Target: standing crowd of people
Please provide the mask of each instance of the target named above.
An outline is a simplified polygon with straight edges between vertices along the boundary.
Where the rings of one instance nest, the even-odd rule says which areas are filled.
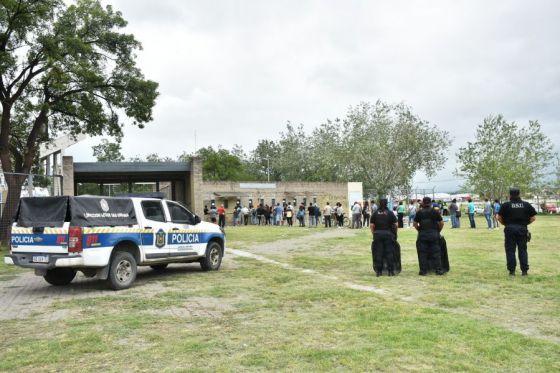
[[[245,225],[279,225],[294,226],[294,217],[299,227],[317,227],[321,225],[328,227],[339,227],[348,226],[353,229],[369,227],[371,217],[379,207],[374,200],[360,202],[356,201],[352,205],[348,217],[339,201],[332,207],[328,201],[322,209],[315,203],[302,203],[297,206],[289,202],[277,203],[272,205],[264,204],[243,206],[239,203],[233,208],[231,222],[232,226]],[[499,229],[499,222],[497,218],[501,205],[499,200],[490,201],[485,199],[483,209],[477,208],[473,200],[468,198],[464,213],[469,217],[470,228],[476,228],[475,215],[480,212],[484,215],[489,229]],[[397,218],[398,228],[412,227],[417,212],[422,205],[422,201],[413,199],[408,202],[399,201],[391,208]],[[435,210],[440,210],[443,216],[449,216],[451,221],[451,228],[460,228],[462,213],[460,204],[454,199],[448,204],[443,201],[432,201],[431,205]],[[224,227],[226,223],[226,210],[222,204],[218,208],[213,202],[210,207],[205,206],[204,213],[210,221]]]
[[[232,226],[246,225],[274,225],[278,226],[283,225],[291,227],[295,224],[294,217],[300,227],[317,227],[322,224],[326,227],[338,226],[342,227],[344,215],[344,211],[341,203],[337,202],[332,208],[328,201],[322,210],[316,203],[309,203],[309,205],[302,203],[296,206],[289,202],[277,203],[273,205],[264,204],[243,206],[238,202],[233,209],[231,223]],[[210,207],[204,206],[204,214],[208,217],[210,222],[218,224],[223,228],[226,224],[226,210],[223,204],[217,207],[213,202]]]
[[[492,203],[487,197],[484,201],[484,205],[482,212],[486,220],[488,229],[498,229],[500,225],[498,218],[502,203],[497,198]],[[452,226],[450,228],[460,228],[462,214],[460,206],[455,198],[453,199],[448,208]],[[466,213],[469,219],[470,228],[475,230],[476,226],[475,217],[477,213],[477,209],[473,200],[470,197],[467,201]]]
[[[333,205],[328,202],[321,208],[317,203],[302,204],[296,205],[289,202],[278,203],[270,205],[266,204],[243,206],[238,202],[231,213],[231,219],[227,219],[227,212],[223,204],[218,207],[213,202],[209,208],[205,206],[204,213],[208,220],[223,227],[226,225],[226,220],[230,221],[232,226],[245,225],[280,225],[293,226],[295,222],[300,227],[317,227],[321,225],[325,227],[342,227],[347,226],[353,229],[369,228],[371,216],[379,209],[375,200],[361,202],[355,201],[347,215],[340,201]],[[475,215],[479,213],[484,215],[488,229],[498,229],[500,224],[497,218],[501,207],[501,202],[497,199],[492,202],[488,199],[484,200],[483,208],[478,208],[470,197],[466,202],[464,211],[461,210],[461,205],[455,198],[448,204],[443,201],[432,201],[431,206],[441,212],[443,216],[449,216],[452,229],[460,228],[463,213],[467,215],[469,219],[470,228],[476,229]],[[416,215],[422,205],[422,201],[413,199],[408,202],[402,201],[396,202],[392,209],[397,219],[398,228],[412,227]]]

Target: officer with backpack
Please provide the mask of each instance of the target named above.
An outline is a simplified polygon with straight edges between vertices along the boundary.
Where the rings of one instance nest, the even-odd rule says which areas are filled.
[[[440,213],[432,207],[431,197],[424,197],[422,201],[422,207],[417,213],[414,220],[414,226],[418,232],[417,245],[419,264],[420,269],[419,276],[426,276],[429,269],[429,257],[433,258],[436,275],[444,275],[441,264],[440,233],[443,228],[443,221]]]
[[[397,219],[393,212],[387,207],[388,202],[387,199],[381,199],[379,207],[371,216],[370,229],[373,235],[374,240],[372,243],[372,249],[373,265],[377,278],[383,274],[384,258],[387,262],[388,276],[394,276],[394,262],[395,238],[397,227]]]

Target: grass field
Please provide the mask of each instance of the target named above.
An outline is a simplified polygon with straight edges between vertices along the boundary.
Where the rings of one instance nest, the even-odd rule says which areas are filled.
[[[396,277],[374,277],[371,268],[370,235],[367,230],[308,229],[279,227],[237,227],[227,229],[228,246],[276,261],[267,263],[251,258],[228,255],[220,272],[203,273],[191,265],[174,265],[164,275],[150,276],[131,289],[107,296],[70,300],[53,304],[29,318],[4,321],[0,324],[0,371],[235,371],[258,370],[316,371],[337,370],[362,371],[521,371],[548,372],[560,370],[560,218],[543,216],[531,228],[534,236],[529,248],[530,276],[510,278],[506,273],[502,230],[477,229],[443,230],[448,242],[451,272],[444,276],[419,277],[413,229],[404,229],[399,232],[402,254],[403,273]],[[65,316],[46,324],[40,313],[55,313]],[[21,270],[11,270],[1,265],[0,276],[21,276]]]

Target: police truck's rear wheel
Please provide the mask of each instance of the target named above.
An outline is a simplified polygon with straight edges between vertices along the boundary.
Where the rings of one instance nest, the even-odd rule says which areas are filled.
[[[137,264],[133,255],[128,252],[122,251],[115,252],[111,261],[108,278],[107,280],[110,287],[115,290],[125,289],[131,286],[136,277],[137,271]]]
[[[213,241],[208,244],[206,251],[206,256],[200,260],[201,267],[204,271],[213,270],[218,270],[221,264],[223,253],[221,246],[218,242]]]
[[[53,269],[47,270],[46,274],[43,277],[49,284],[57,286],[61,286],[69,284],[76,276],[76,271],[70,268],[55,268]]]
[[[153,270],[158,271],[162,271],[166,269],[168,265],[166,262],[165,264],[161,264],[153,265],[150,266]]]

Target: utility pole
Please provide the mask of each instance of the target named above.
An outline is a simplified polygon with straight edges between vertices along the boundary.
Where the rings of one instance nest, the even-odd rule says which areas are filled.
[[[267,160],[267,181],[270,182],[270,158],[266,158]]]

